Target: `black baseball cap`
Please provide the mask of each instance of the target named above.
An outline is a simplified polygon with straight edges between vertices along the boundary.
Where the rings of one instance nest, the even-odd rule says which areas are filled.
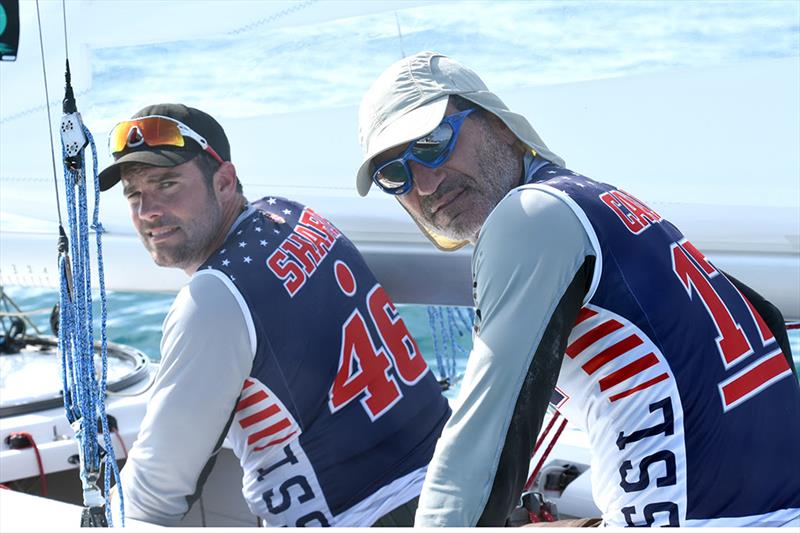
[[[186,138],[185,146],[181,147],[166,146],[150,147],[143,143],[135,147],[129,147],[114,155],[115,162],[99,174],[100,190],[105,191],[111,188],[121,179],[120,168],[123,163],[139,163],[160,167],[172,167],[185,163],[195,157],[204,150],[196,141]],[[133,115],[131,119],[154,115],[172,118],[184,124],[203,137],[224,161],[230,161],[230,147],[228,139],[221,125],[211,116],[200,110],[180,104],[167,103],[147,106]]]

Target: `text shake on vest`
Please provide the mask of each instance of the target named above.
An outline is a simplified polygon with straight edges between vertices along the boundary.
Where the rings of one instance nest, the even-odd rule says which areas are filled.
[[[353,244],[327,220],[301,204],[275,197],[253,202],[254,210],[232,230],[224,244],[205,263],[198,274],[219,276],[232,286],[252,330],[256,353],[250,377],[245,381],[228,437],[245,471],[244,494],[251,510],[271,526],[293,526],[369,523],[417,495],[437,439],[450,411],[438,384],[392,302],[366,266]]]

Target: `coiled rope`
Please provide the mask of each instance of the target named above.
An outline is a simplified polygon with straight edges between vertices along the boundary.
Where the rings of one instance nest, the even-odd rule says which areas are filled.
[[[105,408],[107,384],[107,303],[104,280],[102,249],[103,227],[99,220],[99,187],[96,146],[89,130],[84,125],[82,129],[92,149],[94,185],[94,210],[91,227],[88,222],[88,194],[83,157],[76,168],[64,163],[65,191],[70,237],[71,262],[65,253],[60,254],[59,269],[61,274],[60,299],[59,345],[62,361],[62,381],[65,410],[78,439],[81,463],[80,474],[83,488],[84,506],[88,508],[104,506],[108,525],[113,526],[108,498],[112,473],[118,487],[121,510],[124,518],[123,498],[119,482],[119,474]],[[96,240],[100,301],[100,376],[98,381],[95,359],[91,275],[91,258],[89,242],[90,229],[94,231]],[[96,485],[102,461],[105,461],[105,498]],[[103,448],[99,445],[97,437],[100,427],[103,435]],[[65,147],[62,152],[66,161],[68,155]]]
[[[60,275],[59,314],[59,345],[63,399],[67,418],[74,429],[78,446],[84,507],[80,526],[113,526],[110,504],[110,482],[113,473],[119,495],[122,520],[124,527],[124,503],[105,405],[107,382],[107,302],[105,290],[102,251],[102,226],[99,220],[99,185],[97,152],[93,137],[82,121],[76,107],[70,76],[67,42],[65,2],[62,0],[65,36],[66,68],[66,83],[61,126],[61,140],[69,240],[63,228],[52,136],[52,120],[47,106],[55,191],[59,223],[59,271]],[[99,286],[101,310],[100,377],[97,376],[93,322],[91,275],[90,228],[96,234]],[[85,146],[91,146],[93,162],[94,208],[91,228],[88,221],[88,198],[85,163]],[[37,0],[36,5],[46,102],[49,101],[39,5]],[[97,486],[101,467],[105,465],[105,497]],[[102,428],[104,448],[98,441],[98,428]]]

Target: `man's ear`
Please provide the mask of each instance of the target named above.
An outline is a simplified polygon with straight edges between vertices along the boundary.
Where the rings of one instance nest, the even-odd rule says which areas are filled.
[[[516,136],[505,124],[499,117],[491,113],[486,113],[490,123],[497,133],[498,137],[507,144],[512,146],[516,144],[518,140]]]
[[[236,192],[238,180],[235,167],[232,162],[223,162],[215,173],[213,179],[215,192],[224,194],[232,192]]]

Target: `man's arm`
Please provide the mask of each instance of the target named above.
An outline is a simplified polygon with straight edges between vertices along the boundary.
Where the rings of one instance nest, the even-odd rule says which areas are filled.
[[[512,418],[508,429],[489,498],[478,521],[476,526],[500,526],[504,524],[511,511],[519,502],[520,494],[528,475],[530,459],[557,379],[570,332],[574,326],[578,312],[591,281],[595,257],[587,257],[563,295],[548,323],[518,394]]]
[[[482,229],[473,260],[476,311],[479,322],[458,400],[436,448],[423,488],[415,526],[449,526],[502,525],[519,496],[526,477],[531,453],[559,372],[566,343],[592,275],[592,262],[587,260],[594,252],[584,229],[569,207],[560,200],[542,191],[513,192],[497,206]]]
[[[233,293],[236,289],[221,277],[203,272],[195,275],[188,285],[181,290],[165,320],[161,347],[162,357],[161,364],[138,436],[129,454],[121,475],[126,517],[166,525],[175,525],[185,515],[196,498],[225,436],[244,381],[251,371],[255,342],[251,337],[252,323]]]

